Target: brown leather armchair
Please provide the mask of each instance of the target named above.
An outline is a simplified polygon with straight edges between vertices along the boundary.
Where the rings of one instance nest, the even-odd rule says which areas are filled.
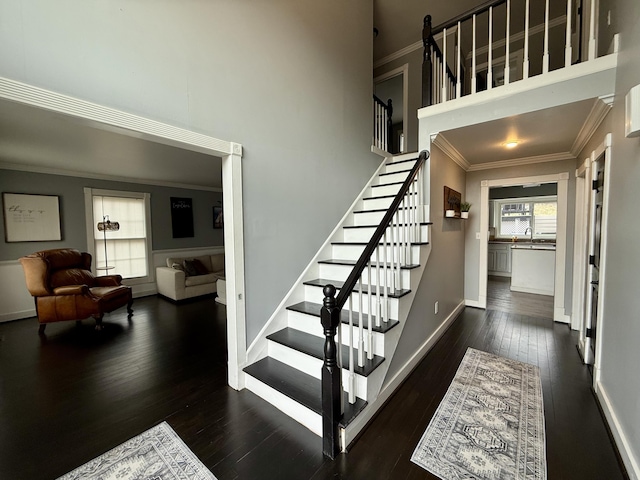
[[[122,278],[119,274],[95,277],[90,270],[92,258],[90,254],[73,249],[55,249],[42,251],[20,258],[25,274],[27,287],[35,301],[38,320],[40,324],[39,333],[43,334],[47,323],[71,320],[78,321],[91,316],[96,319],[96,329],[101,331],[103,315],[127,304],[127,312],[131,315],[133,301],[131,287],[121,285]]]

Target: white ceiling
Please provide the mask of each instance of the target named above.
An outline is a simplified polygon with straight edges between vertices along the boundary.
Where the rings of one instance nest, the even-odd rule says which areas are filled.
[[[11,167],[19,166],[35,171],[72,174],[140,183],[148,183],[191,188],[222,189],[221,158],[162,144],[92,126],[64,115],[0,99],[0,166]]]

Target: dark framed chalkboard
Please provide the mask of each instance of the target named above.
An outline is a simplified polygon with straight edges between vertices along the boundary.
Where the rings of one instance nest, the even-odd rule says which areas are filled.
[[[192,202],[192,198],[170,197],[171,207],[172,230],[173,238],[181,238],[194,237],[193,207]]]

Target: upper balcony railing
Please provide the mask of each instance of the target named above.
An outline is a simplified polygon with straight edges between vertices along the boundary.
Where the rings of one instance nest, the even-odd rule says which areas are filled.
[[[582,11],[582,0],[497,0],[493,0],[463,14],[433,29],[430,14],[425,17],[423,27],[423,73],[422,106],[429,106],[538,75],[583,61],[595,58],[595,2],[590,2],[591,8],[586,16]],[[583,26],[588,22],[588,38],[583,38]],[[582,48],[583,42],[588,48]]]

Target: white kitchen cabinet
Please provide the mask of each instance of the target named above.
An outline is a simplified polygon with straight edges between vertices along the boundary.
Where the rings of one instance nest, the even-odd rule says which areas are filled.
[[[499,276],[511,276],[511,243],[488,243],[488,274]]]

